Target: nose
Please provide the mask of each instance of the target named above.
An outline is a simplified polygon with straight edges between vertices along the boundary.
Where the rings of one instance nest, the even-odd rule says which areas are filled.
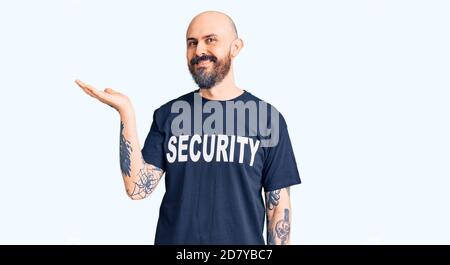
[[[207,54],[205,45],[201,42],[199,42],[196,47],[196,55],[199,56],[203,55],[204,54],[206,55]]]

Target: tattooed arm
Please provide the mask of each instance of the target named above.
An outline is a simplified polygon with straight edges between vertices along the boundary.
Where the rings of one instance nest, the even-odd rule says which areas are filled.
[[[267,245],[286,245],[290,244],[290,233],[291,213],[290,200],[289,187],[277,190],[266,192],[266,203],[267,225]]]
[[[162,176],[164,172],[160,169],[144,161],[138,139],[134,111],[131,102],[127,96],[108,87],[104,91],[98,90],[91,86],[79,80],[75,80],[78,86],[82,88],[85,93],[91,96],[115,109],[119,112],[121,121],[120,126],[120,166],[126,190],[129,197],[135,200],[145,198],[152,193]]]
[[[130,109],[127,111],[122,111],[120,114],[121,119],[120,130],[120,166],[125,186],[127,193],[131,199],[136,200],[147,198],[152,193],[159,182],[164,172],[157,167],[145,162],[143,158],[138,140],[134,111]]]

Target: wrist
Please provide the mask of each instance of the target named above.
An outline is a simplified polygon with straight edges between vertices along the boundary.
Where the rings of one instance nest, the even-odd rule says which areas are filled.
[[[135,114],[134,111],[134,110],[131,105],[125,108],[122,108],[118,110],[120,116],[122,120],[126,119],[133,118]]]

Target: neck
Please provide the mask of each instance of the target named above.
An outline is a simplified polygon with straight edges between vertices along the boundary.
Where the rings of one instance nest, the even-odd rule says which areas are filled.
[[[243,90],[236,86],[234,79],[233,70],[231,67],[229,72],[222,81],[209,89],[200,89],[199,92],[200,96],[210,100],[229,100],[237,97],[243,93]]]

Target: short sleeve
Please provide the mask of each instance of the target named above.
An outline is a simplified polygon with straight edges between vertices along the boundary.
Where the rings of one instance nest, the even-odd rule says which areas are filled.
[[[301,182],[293,150],[289,136],[286,123],[280,113],[279,139],[278,144],[272,147],[266,147],[267,149],[263,172],[263,187],[266,192],[288,187],[296,184],[300,184]]]
[[[164,145],[164,132],[160,128],[158,124],[157,113],[158,110],[155,110],[151,127],[149,132],[146,138],[142,151],[143,158],[147,164],[151,164],[165,171],[166,169],[165,165],[163,143]]]

